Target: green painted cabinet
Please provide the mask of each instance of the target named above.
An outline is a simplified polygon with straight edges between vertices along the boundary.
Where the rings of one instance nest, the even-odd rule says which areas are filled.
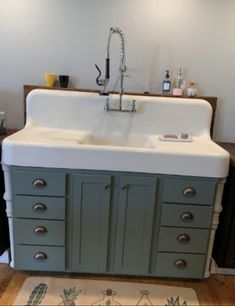
[[[208,250],[214,206],[217,183],[216,179],[211,179],[186,177],[164,176],[163,181],[163,193],[161,197],[161,214],[159,222],[159,232],[157,240],[156,263],[154,273],[157,276],[171,277],[194,278],[200,279],[205,277]]]
[[[106,272],[107,268],[108,247],[109,229],[110,204],[111,184],[111,175],[86,175],[82,174],[80,175],[72,175],[72,185],[73,227],[73,266],[76,271],[81,272]]]
[[[11,246],[12,264],[14,268],[26,270],[51,271],[66,271],[70,264],[67,260],[70,248],[68,240],[68,228],[69,222],[67,217],[68,207],[66,191],[66,173],[64,172],[48,169],[23,168],[19,167],[12,167],[11,172],[12,188],[13,192],[12,197],[12,215],[9,219],[11,238]]]
[[[117,186],[111,183],[112,179],[111,175],[82,175],[72,175],[73,230],[74,235],[73,242],[74,249],[73,266],[77,272],[108,272],[109,268],[110,256],[109,250],[113,240],[116,241],[114,260],[114,272],[122,274],[148,274],[152,229],[156,187],[156,178],[150,178],[134,176],[123,176],[117,177]],[[111,211],[118,207],[116,219],[112,218]],[[112,236],[111,228],[116,222],[116,235]],[[111,195],[116,191],[117,196],[111,202]]]
[[[153,174],[78,170],[17,167],[10,167],[10,172],[12,184],[12,214],[9,218],[11,238],[12,268],[28,270],[74,272],[170,277],[199,278],[204,277],[214,208],[214,204],[218,179],[196,178]]]
[[[115,258],[115,267],[114,272],[121,274],[148,275],[149,270],[150,255],[151,247],[152,231],[154,219],[155,198],[157,182],[155,177],[120,176],[117,225],[116,247]]]

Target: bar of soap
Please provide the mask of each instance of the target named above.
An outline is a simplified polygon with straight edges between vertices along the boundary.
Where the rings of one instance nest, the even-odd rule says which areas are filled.
[[[176,139],[179,137],[175,134],[164,134],[163,137],[166,138]]]

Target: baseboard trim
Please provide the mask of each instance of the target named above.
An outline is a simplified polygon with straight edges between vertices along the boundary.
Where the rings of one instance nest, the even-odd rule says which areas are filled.
[[[218,267],[218,266],[214,259],[212,258],[211,266],[211,270],[210,273],[215,274],[233,275],[235,275],[235,269],[229,268],[224,268]]]
[[[8,265],[9,261],[9,253],[7,249],[0,257],[0,263],[7,263]]]
[[[219,268],[219,266],[216,273],[218,274],[231,275],[235,275],[235,269],[227,268]]]

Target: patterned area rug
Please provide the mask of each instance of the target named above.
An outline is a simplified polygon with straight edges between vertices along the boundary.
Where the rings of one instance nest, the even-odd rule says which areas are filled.
[[[185,306],[191,305],[195,306],[199,305],[198,299],[194,290],[190,288],[177,287],[127,282],[107,281],[80,279],[45,277],[29,277],[26,280],[16,298],[13,305],[41,305],[64,305],[68,306],[81,305],[104,305],[108,306],[115,305],[142,305]]]

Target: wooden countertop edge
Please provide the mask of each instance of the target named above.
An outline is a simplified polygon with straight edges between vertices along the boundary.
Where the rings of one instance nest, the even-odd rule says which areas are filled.
[[[234,168],[235,166],[235,143],[219,142],[218,141],[218,145],[219,145],[224,148],[224,149],[230,153],[230,156],[231,164]]]
[[[3,140],[5,138],[17,132],[19,130],[15,129],[8,129],[7,132],[7,134],[4,134],[0,135],[0,145]]]
[[[217,99],[217,97],[213,96],[205,96],[199,95],[192,97],[186,95],[180,96],[174,96],[170,94],[169,95],[165,95],[157,93],[136,92],[126,92],[125,90],[124,94],[130,95],[145,96],[168,97],[183,98],[201,99],[205,98],[218,100]],[[70,91],[89,92],[98,93],[101,91],[97,89],[93,89],[75,88],[68,88],[54,87],[50,87],[46,86],[25,84],[24,87],[24,89],[29,89],[30,92],[33,88],[36,89],[41,89],[60,90]],[[114,91],[110,90],[109,92],[111,93],[118,94],[118,91]]]

